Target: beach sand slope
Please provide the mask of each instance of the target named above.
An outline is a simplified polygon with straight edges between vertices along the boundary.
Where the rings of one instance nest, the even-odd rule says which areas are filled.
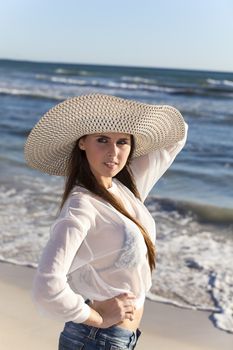
[[[1,293],[0,304],[1,315],[0,320],[0,349],[47,350],[57,349],[58,339],[60,333],[63,327],[63,323],[42,317],[37,311],[32,302],[30,291],[35,270],[31,268],[5,263],[0,263],[0,289]],[[143,333],[139,340],[137,350],[199,350],[203,349],[222,350],[233,350],[233,336],[214,327],[208,318],[209,312],[187,310],[146,300],[145,311],[141,325],[141,329]]]

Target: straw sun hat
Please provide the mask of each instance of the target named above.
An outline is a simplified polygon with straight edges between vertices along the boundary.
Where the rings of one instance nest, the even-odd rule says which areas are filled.
[[[39,121],[32,130],[29,135],[25,145],[25,157],[28,165],[48,174],[65,176],[68,161],[76,140],[85,135],[102,132],[115,132],[133,134],[136,148],[133,157],[137,157],[156,149],[164,148],[175,143],[183,138],[185,130],[183,118],[179,111],[172,107],[164,105],[152,105],[108,95],[98,94],[89,94],[68,99],[49,110]]]

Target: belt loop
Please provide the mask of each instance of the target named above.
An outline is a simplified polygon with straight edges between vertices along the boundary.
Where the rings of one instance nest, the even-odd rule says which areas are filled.
[[[100,328],[92,327],[91,326],[90,332],[88,336],[88,338],[93,339],[95,339],[98,331],[99,329]]]
[[[136,331],[137,339],[139,338],[141,334],[141,331],[138,327]]]
[[[136,339],[136,332],[133,331],[131,336],[130,337],[129,345],[131,346],[132,344],[132,347],[135,343]]]
[[[132,345],[132,349],[135,349],[138,339],[141,333],[142,332],[138,329],[136,329],[135,333],[134,331],[131,337],[130,338],[130,345]]]

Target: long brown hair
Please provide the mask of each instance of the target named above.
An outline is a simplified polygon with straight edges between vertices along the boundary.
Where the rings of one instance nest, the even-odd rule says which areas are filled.
[[[147,247],[148,256],[148,260],[151,271],[155,268],[155,247],[150,238],[148,233],[138,220],[131,216],[125,208],[122,202],[109,192],[105,187],[98,183],[95,177],[91,171],[89,165],[85,152],[79,148],[79,140],[77,140],[71,154],[67,169],[67,174],[65,186],[60,208],[62,208],[65,202],[75,185],[79,185],[84,187],[96,195],[107,201],[109,203],[122,214],[134,222],[139,228],[144,238],[145,243]],[[129,165],[130,165],[131,158],[135,148],[134,137],[131,134],[131,150],[125,166],[115,177],[133,193],[137,198],[141,200],[134,178]]]

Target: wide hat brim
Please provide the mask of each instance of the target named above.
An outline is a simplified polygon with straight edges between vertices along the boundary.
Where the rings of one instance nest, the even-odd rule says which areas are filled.
[[[67,167],[72,149],[79,138],[85,135],[102,132],[115,132],[133,134],[135,141],[135,151],[132,157],[137,157],[148,153],[153,150],[168,147],[183,138],[185,133],[185,127],[183,118],[180,112],[173,107],[165,105],[152,105],[108,95],[98,94],[89,94],[68,99],[52,108],[42,117],[29,134],[25,146],[25,158],[29,166],[49,174],[64,176],[67,174]]]

